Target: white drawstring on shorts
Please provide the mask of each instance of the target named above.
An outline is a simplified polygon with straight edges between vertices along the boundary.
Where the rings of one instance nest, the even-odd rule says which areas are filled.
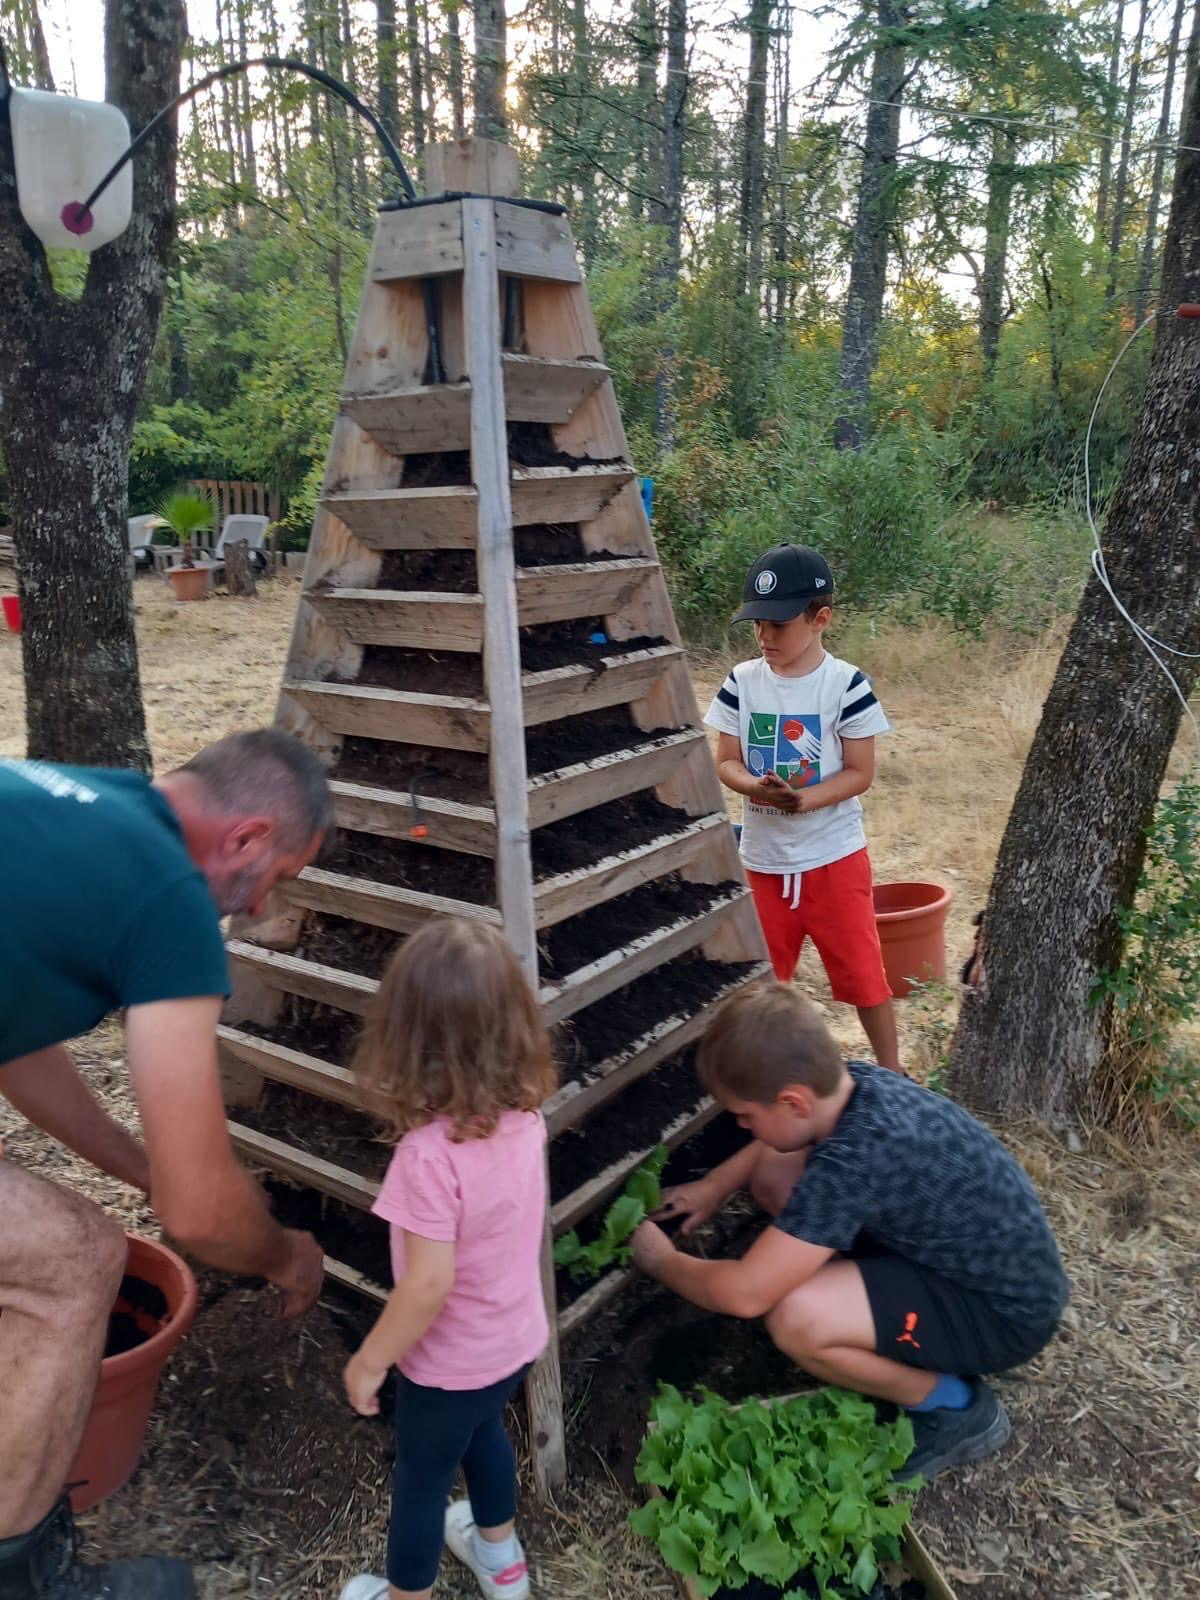
[[[801,891],[802,873],[783,874],[782,891],[782,899],[787,900],[791,894],[791,901],[789,909],[794,911],[798,908]]]

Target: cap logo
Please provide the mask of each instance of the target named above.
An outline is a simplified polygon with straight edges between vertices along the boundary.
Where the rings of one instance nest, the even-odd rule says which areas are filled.
[[[761,595],[766,595],[773,591],[777,584],[777,574],[768,568],[759,573],[755,581],[756,590]]]
[[[826,586],[826,580],[820,577],[816,577],[813,582],[818,589]]]

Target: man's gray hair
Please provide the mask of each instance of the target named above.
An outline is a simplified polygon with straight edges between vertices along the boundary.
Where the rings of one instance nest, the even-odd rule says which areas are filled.
[[[292,851],[305,850],[318,835],[324,846],[331,839],[335,824],[333,801],[324,768],[317,756],[293,736],[272,727],[230,735],[203,749],[179,770],[200,780],[216,809],[225,816],[270,815],[277,823],[281,849]]]

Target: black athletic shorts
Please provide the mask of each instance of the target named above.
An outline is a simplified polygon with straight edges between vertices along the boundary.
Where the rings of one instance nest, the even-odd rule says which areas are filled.
[[[1020,1366],[1040,1352],[1052,1337],[1058,1321],[1030,1326],[997,1312],[987,1298],[907,1259],[884,1253],[861,1252],[856,1249],[851,1256],[862,1275],[874,1320],[877,1353],[918,1368],[963,1377],[991,1374]]]

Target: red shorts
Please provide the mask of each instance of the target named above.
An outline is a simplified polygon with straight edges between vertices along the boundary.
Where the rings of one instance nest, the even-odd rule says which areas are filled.
[[[776,977],[786,983],[793,978],[806,937],[811,937],[821,958],[836,1001],[866,1008],[881,1004],[892,996],[884,969],[872,895],[872,875],[868,852],[865,848],[832,863],[800,873],[800,890],[797,905],[793,877],[746,870]]]

